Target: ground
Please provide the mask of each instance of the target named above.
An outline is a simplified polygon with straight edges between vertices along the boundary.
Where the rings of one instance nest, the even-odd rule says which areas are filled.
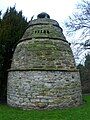
[[[84,95],[83,98],[83,104],[80,106],[75,108],[61,109],[63,110],[58,109],[44,110],[23,110],[15,108],[10,107],[4,104],[3,106],[1,103],[0,108],[0,120],[90,120],[90,95]]]

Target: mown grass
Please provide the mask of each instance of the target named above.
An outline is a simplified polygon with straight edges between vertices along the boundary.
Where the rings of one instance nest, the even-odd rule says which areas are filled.
[[[61,109],[63,110],[58,109],[50,110],[23,110],[15,108],[10,107],[6,105],[0,105],[0,120],[90,120],[90,96],[88,95],[89,96],[84,96],[84,102],[85,100],[84,104],[79,107],[75,108]]]

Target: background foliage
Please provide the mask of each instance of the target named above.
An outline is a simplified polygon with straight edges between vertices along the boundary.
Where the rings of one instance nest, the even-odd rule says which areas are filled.
[[[77,67],[78,68],[80,72],[80,76],[82,85],[82,92],[85,93],[90,93],[90,55],[88,55],[90,54],[86,55],[85,59],[86,58],[84,65],[79,64]]]
[[[17,43],[22,36],[28,24],[27,19],[22,15],[22,11],[16,11],[15,6],[13,7],[11,7],[7,9],[2,18],[2,20],[0,16],[0,101],[6,100],[6,96],[7,82],[7,71],[10,67],[11,63],[14,50]],[[1,11],[0,14],[1,16]]]

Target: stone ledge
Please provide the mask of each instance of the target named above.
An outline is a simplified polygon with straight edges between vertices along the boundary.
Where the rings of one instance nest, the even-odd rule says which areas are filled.
[[[26,38],[20,39],[18,43],[29,40],[32,40],[33,38],[38,39],[49,39],[60,40],[65,42],[68,43],[68,41],[67,41],[61,37],[56,37],[58,38],[54,37],[56,38],[52,37],[29,37],[31,38]]]
[[[55,71],[68,72],[79,72],[79,70],[77,69],[67,69],[69,70],[63,69],[53,69],[55,68],[47,69],[37,68],[33,68],[31,69],[9,69],[7,70],[8,72],[13,71]]]

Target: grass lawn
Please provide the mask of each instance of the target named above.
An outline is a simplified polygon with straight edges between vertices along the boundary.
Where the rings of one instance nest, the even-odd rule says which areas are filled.
[[[84,100],[86,101],[84,104],[79,107],[75,108],[71,108],[60,110],[61,109],[47,110],[23,110],[15,108],[9,107],[6,105],[0,105],[0,120],[90,120],[90,97],[89,95],[85,95],[87,96],[84,96]]]

